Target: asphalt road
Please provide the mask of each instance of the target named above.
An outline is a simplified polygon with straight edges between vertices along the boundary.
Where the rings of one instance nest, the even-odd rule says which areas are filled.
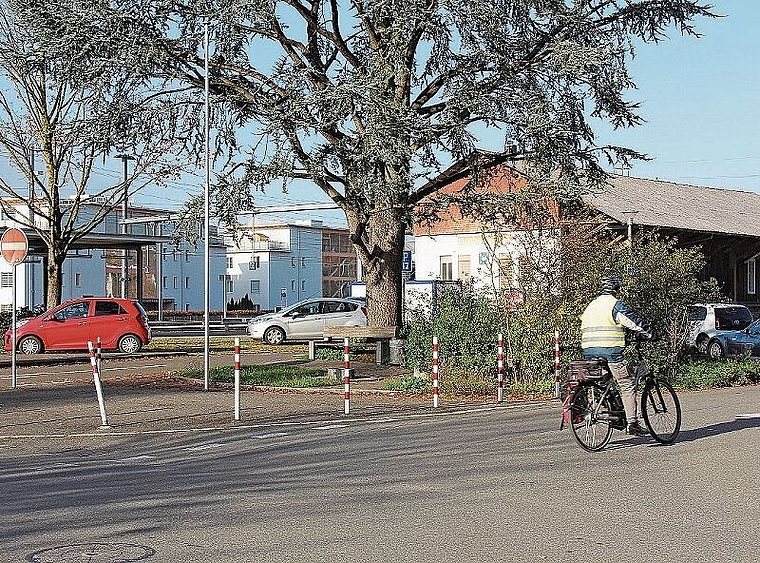
[[[656,447],[651,440],[616,435],[609,449],[593,455],[580,450],[568,431],[559,432],[557,405],[474,408],[445,413],[425,412],[319,422],[284,423],[114,438],[93,436],[63,441],[40,441],[40,452],[3,459],[0,469],[0,561],[80,562],[323,561],[587,561],[748,562],[760,560],[757,455],[760,449],[760,387],[684,394],[684,428],[676,445]]]

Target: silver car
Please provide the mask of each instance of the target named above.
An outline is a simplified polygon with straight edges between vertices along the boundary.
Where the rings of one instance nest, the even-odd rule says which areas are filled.
[[[697,348],[700,353],[707,354],[712,340],[716,335],[729,331],[744,330],[752,323],[753,317],[749,309],[745,306],[732,303],[702,303],[691,305],[687,309],[687,318],[689,325],[689,332],[687,344]]]
[[[363,303],[355,300],[336,298],[318,298],[299,302],[278,312],[259,316],[252,319],[248,325],[248,332],[252,337],[261,339],[268,344],[277,345],[286,340],[311,339],[323,338],[324,326],[367,326],[366,308]]]

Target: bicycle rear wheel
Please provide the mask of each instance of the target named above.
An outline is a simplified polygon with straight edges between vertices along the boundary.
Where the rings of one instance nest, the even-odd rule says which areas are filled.
[[[600,405],[599,401],[602,395],[602,391],[592,384],[581,384],[576,391],[571,406],[571,428],[576,439],[583,449],[593,452],[603,449],[611,439],[612,429],[610,422],[610,410],[606,400]]]
[[[655,379],[647,382],[642,393],[641,406],[644,421],[652,436],[656,441],[665,444],[673,443],[679,432],[681,423],[681,409],[679,400],[673,387],[665,381],[660,379]]]

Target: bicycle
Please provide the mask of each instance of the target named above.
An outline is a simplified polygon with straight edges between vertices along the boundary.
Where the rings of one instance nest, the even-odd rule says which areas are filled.
[[[614,383],[614,379],[605,359],[598,358],[590,360],[574,361],[570,363],[566,397],[563,407],[563,419],[560,429],[568,422],[577,441],[585,450],[593,452],[602,450],[610,441],[613,429],[625,430],[627,423],[621,395]],[[643,390],[641,394],[641,414],[652,438],[662,444],[670,444],[677,438],[681,423],[681,406],[675,391],[667,381],[654,375],[641,353],[641,341],[637,340],[634,347],[637,358],[635,383],[637,390],[643,381]]]

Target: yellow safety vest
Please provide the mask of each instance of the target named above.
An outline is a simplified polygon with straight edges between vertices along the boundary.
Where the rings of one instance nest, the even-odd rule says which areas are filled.
[[[625,328],[613,319],[613,309],[617,300],[614,295],[600,295],[589,304],[581,316],[582,342],[582,348],[591,348],[600,347],[604,348],[625,347]]]

